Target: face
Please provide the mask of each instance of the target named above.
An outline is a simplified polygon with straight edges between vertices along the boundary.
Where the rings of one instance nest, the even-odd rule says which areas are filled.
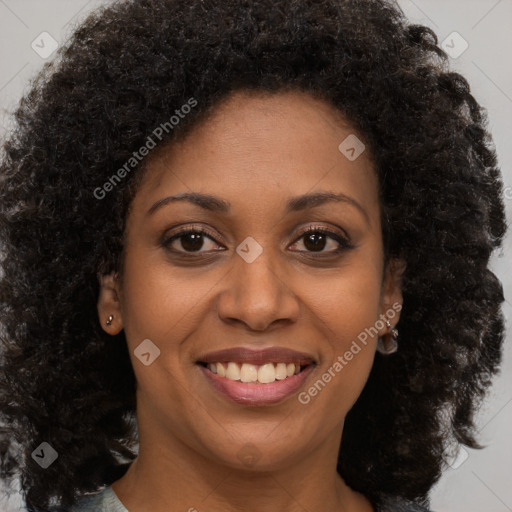
[[[214,114],[180,141],[152,156],[127,218],[123,276],[103,276],[98,308],[104,330],[113,335],[124,329],[137,381],[137,411],[141,444],[157,439],[160,446],[185,447],[204,458],[240,469],[252,455],[261,469],[273,469],[305,458],[330,439],[340,442],[345,416],[360,394],[373,364],[377,336],[390,331],[382,319],[387,312],[393,326],[398,322],[401,300],[398,266],[384,268],[377,180],[368,151],[352,152],[354,130],[331,106],[304,93],[252,94],[237,92],[215,109]],[[350,135],[348,149],[338,147]],[[110,326],[104,326],[109,315],[115,316]]]

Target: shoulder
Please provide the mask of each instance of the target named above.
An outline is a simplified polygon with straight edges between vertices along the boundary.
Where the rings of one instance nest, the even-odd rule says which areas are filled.
[[[86,496],[81,499],[69,512],[129,512],[123,505],[117,497],[112,488],[108,486],[97,494]]]
[[[383,496],[380,506],[376,510],[376,512],[434,512],[429,509],[421,505],[401,497],[393,496]]]

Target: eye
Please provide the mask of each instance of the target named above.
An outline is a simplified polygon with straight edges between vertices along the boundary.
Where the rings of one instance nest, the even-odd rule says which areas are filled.
[[[196,253],[200,254],[215,251],[226,250],[215,241],[215,235],[202,227],[194,228],[188,227],[178,231],[163,241],[162,246],[166,249],[176,253],[189,254]],[[304,239],[302,243],[306,250],[299,250],[296,252],[318,253],[322,255],[336,254],[353,247],[345,236],[324,227],[316,226],[311,226],[302,232],[296,242],[290,246],[292,250],[296,250],[299,240]],[[207,246],[209,241],[210,247]]]
[[[175,252],[184,253],[194,253],[208,252],[215,249],[218,245],[215,241],[212,234],[203,228],[187,228],[179,231],[168,238],[166,238],[162,244],[165,248]],[[211,247],[208,248],[207,240],[211,242]],[[204,248],[206,244],[206,251],[200,251]]]
[[[306,252],[328,254],[334,254],[342,252],[353,247],[345,236],[326,228],[317,226],[311,226],[301,233],[301,234],[297,241],[289,247],[298,246],[298,241],[303,239],[302,243],[306,249],[306,251],[301,250],[297,252]]]

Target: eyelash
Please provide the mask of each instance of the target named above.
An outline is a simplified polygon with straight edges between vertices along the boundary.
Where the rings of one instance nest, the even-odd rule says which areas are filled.
[[[336,255],[348,250],[353,249],[355,246],[351,244],[347,238],[336,232],[321,226],[310,226],[301,232],[292,244],[293,245],[307,235],[314,233],[320,233],[328,236],[339,243],[339,247],[334,251],[320,252],[316,253],[313,251],[295,251],[301,253],[307,253],[309,256],[321,258],[327,255]],[[197,257],[202,255],[201,252],[183,251],[171,249],[169,247],[173,241],[189,234],[194,234],[205,235],[213,241],[218,244],[217,240],[215,239],[216,235],[203,227],[187,227],[180,230],[171,236],[165,239],[161,244],[163,248],[175,253],[187,255],[191,257]]]

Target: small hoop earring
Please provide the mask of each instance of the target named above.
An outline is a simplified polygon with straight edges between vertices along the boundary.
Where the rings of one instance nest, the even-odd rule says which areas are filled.
[[[390,331],[390,332],[381,337],[378,338],[377,351],[384,355],[388,355],[394,353],[398,350],[398,342],[396,341],[398,337],[398,330],[392,327],[388,319],[386,319],[386,324]]]
[[[113,315],[110,315],[107,320],[106,322],[106,326],[110,326],[112,323],[112,321],[114,317]]]

